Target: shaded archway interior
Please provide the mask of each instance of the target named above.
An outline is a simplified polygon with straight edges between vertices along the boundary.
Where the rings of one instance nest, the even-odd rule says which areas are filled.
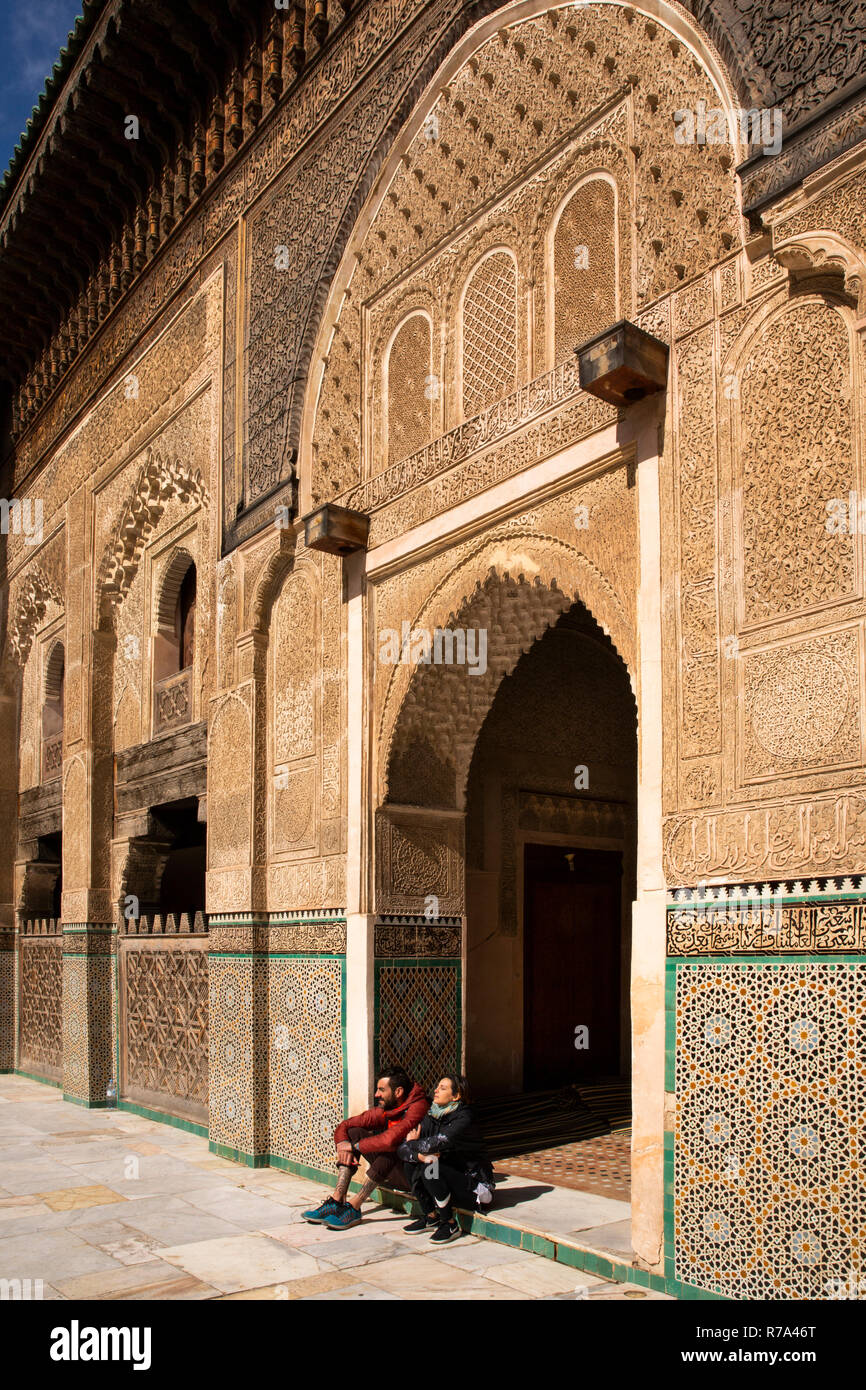
[[[576,602],[533,645],[501,683],[474,749],[467,787],[466,848],[468,941],[467,1056],[478,1092],[490,1094],[567,1084],[587,1076],[625,1076],[628,1072],[628,958],[630,905],[634,896],[637,752],[635,704],[626,668],[587,608]],[[568,1028],[559,1042],[544,1033],[547,1025]]]
[[[465,1066],[496,1157],[619,1133],[618,1178],[609,1195],[627,1196],[630,1050],[629,988],[631,913],[636,877],[637,727],[635,700],[625,663],[590,611],[557,588],[491,573],[448,624],[487,627],[487,671],[471,674],[465,665],[420,665],[413,676],[395,732],[387,776],[390,802],[455,812],[465,805],[466,987]]]
[[[467,981],[466,1063],[481,1107],[492,1152],[505,1170],[618,1199],[629,1198],[630,1048],[629,982],[632,902],[635,895],[637,760],[636,707],[626,666],[586,607],[576,602],[537,640],[500,685],[477,742],[468,777],[466,823]]]

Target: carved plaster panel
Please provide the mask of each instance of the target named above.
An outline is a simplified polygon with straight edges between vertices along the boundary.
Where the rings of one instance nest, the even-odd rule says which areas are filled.
[[[740,696],[741,779],[745,782],[770,779],[793,772],[859,764],[863,762],[860,675],[864,659],[859,625],[805,641],[746,652],[739,664],[741,685]]]
[[[736,529],[739,621],[744,628],[852,596],[858,591],[854,533],[829,526],[832,499],[845,499],[857,487],[854,417],[855,382],[852,375],[849,327],[840,309],[816,296],[784,306],[764,322],[735,368],[739,381],[738,399],[734,400],[735,495],[740,499]]]
[[[463,816],[444,816],[435,812],[419,812],[415,809],[386,805],[376,813],[376,909],[378,913],[405,914],[423,914],[431,898],[437,901],[432,916],[454,917],[462,914],[464,906]]]

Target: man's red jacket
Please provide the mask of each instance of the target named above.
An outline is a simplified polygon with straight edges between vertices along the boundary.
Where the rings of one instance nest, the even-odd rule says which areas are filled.
[[[389,1111],[378,1107],[342,1121],[335,1131],[335,1142],[349,1142],[349,1128],[375,1129],[380,1132],[360,1140],[357,1147],[366,1158],[395,1151],[427,1113],[429,1106],[428,1099],[422,1087],[416,1082],[407,1098]]]

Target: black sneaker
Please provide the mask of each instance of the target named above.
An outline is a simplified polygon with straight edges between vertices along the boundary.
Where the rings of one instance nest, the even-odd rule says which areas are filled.
[[[436,1223],[436,1218],[434,1213],[427,1217],[422,1216],[409,1224],[403,1227],[404,1232],[412,1234],[420,1234],[430,1230]]]
[[[450,1242],[462,1235],[462,1231],[457,1221],[453,1219],[451,1221],[438,1224],[431,1237],[431,1243],[442,1244]]]

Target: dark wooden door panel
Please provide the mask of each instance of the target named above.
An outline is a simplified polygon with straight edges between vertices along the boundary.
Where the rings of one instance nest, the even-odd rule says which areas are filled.
[[[616,1075],[620,1070],[620,1014],[621,854],[536,845],[526,846],[524,935],[525,943],[525,1086],[533,1090],[563,1084],[589,1076]],[[576,1029],[588,1028],[588,1049],[575,1048]]]

